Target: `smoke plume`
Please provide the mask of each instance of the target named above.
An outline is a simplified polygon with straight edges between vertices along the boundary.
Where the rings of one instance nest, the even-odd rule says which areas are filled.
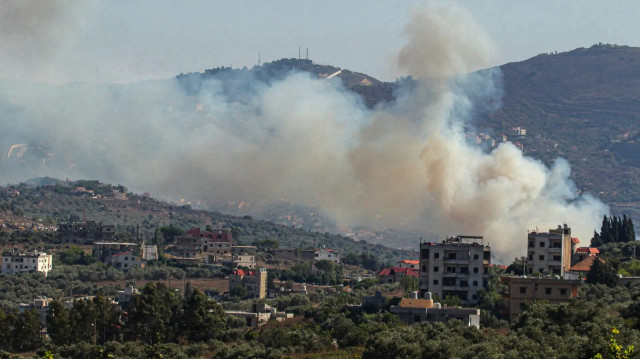
[[[417,80],[407,81],[394,102],[368,109],[357,96],[346,90],[338,79],[321,80],[304,73],[292,73],[277,81],[260,81],[248,70],[229,80],[223,76],[192,79],[152,81],[129,85],[75,84],[55,86],[4,80],[0,83],[0,116],[4,130],[0,135],[2,149],[16,143],[40,146],[44,164],[29,167],[4,155],[2,181],[17,181],[36,174],[61,178],[95,178],[148,191],[160,198],[179,198],[256,203],[285,199],[319,206],[320,210],[339,224],[410,228],[441,240],[447,234],[484,235],[500,261],[525,254],[526,229],[547,229],[566,222],[585,240],[607,208],[595,198],[579,194],[569,178],[569,163],[560,159],[549,169],[507,142],[488,153],[465,139],[465,126],[476,103],[497,103],[501,92],[499,68],[468,73],[489,66],[497,50],[490,39],[469,13],[455,5],[418,8],[406,30],[408,44],[398,52],[398,66]]]
[[[72,48],[75,39],[80,30],[85,27],[96,6],[96,0],[22,0],[3,2],[0,8],[0,76],[17,78],[27,74],[32,78],[49,80],[58,77],[51,73],[59,70],[62,54]]]

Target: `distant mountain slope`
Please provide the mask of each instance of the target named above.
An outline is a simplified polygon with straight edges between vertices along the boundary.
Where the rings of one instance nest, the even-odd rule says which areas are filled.
[[[480,114],[473,125],[499,139],[503,133],[509,140],[521,143],[525,153],[549,164],[559,157],[565,158],[572,164],[572,176],[580,190],[592,193],[610,205],[614,213],[626,213],[638,218],[640,211],[640,48],[599,44],[589,48],[581,48],[562,53],[539,55],[525,61],[502,65],[504,95],[501,106],[496,112]],[[315,64],[309,60],[282,59],[248,70],[214,69],[199,73],[177,76],[188,85],[212,77],[221,78],[231,75],[236,79],[241,72],[250,73],[252,77],[267,82],[282,78],[292,70],[305,71],[322,78],[338,72],[338,67]],[[372,107],[379,103],[393,100],[398,83],[385,83],[364,74],[343,70],[337,75],[342,81],[346,88],[360,95],[367,106]],[[513,130],[518,127],[526,129],[526,134]],[[224,82],[237,85],[237,80]],[[192,83],[187,79],[198,79]]]
[[[319,78],[339,78],[345,87],[361,95],[366,105],[370,107],[378,103],[392,100],[395,84],[380,81],[368,75],[329,65],[322,65],[314,63],[310,60],[293,58],[289,59],[284,58],[272,62],[268,62],[250,69],[235,69],[228,67],[223,67],[206,70],[202,73],[181,74],[176,77],[189,90],[195,93],[200,89],[202,82],[214,78],[222,81],[225,94],[231,98],[236,97],[244,97],[253,92],[256,79],[265,83],[269,83],[282,79],[293,71],[307,72]]]
[[[234,231],[234,243],[248,245],[257,240],[273,239],[278,241],[280,247],[305,248],[314,248],[325,247],[340,251],[343,255],[369,253],[374,255],[384,262],[394,262],[400,259],[417,258],[417,251],[394,249],[385,246],[356,240],[339,235],[292,227],[252,218],[251,216],[235,216],[202,210],[192,209],[190,205],[169,203],[151,198],[148,194],[137,195],[128,191],[126,187],[104,184],[97,181],[60,181],[50,178],[36,178],[18,185],[7,187],[0,187],[0,192],[6,189],[16,190],[18,194],[13,197],[0,196],[0,217],[6,225],[7,218],[20,223],[24,228],[30,228],[43,222],[51,224],[56,222],[89,220],[115,225],[118,233],[131,236],[134,232],[147,239],[152,238],[156,227],[170,224],[185,229],[208,226],[230,228]],[[121,196],[113,195],[119,191]]]
[[[505,134],[510,138],[515,138],[524,145],[525,153],[549,162],[558,157],[565,157],[572,164],[573,177],[580,188],[593,193],[612,206],[615,212],[633,213],[636,218],[640,213],[640,148],[636,141],[640,132],[640,48],[610,45],[596,45],[588,49],[582,48],[560,54],[543,54],[522,62],[506,64],[500,67],[504,75],[504,95],[502,107],[496,112],[481,119],[479,125],[490,128],[497,134]],[[514,136],[513,127],[526,127],[526,136]]]

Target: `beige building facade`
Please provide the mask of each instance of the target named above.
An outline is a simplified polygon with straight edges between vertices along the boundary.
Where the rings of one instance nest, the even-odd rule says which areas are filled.
[[[506,277],[502,277],[501,281],[507,285],[507,293],[503,294],[508,304],[508,313],[509,321],[513,322],[521,314],[525,307],[526,303],[537,300],[546,300],[552,303],[567,301],[578,296],[578,292],[579,280],[574,280],[551,278]]]
[[[527,274],[539,273],[543,275],[556,275],[561,276],[570,269],[572,257],[575,247],[577,241],[573,241],[571,235],[571,229],[566,224],[555,229],[551,229],[547,232],[543,232],[533,231],[528,233],[527,254]]]
[[[477,236],[459,236],[448,238],[441,243],[425,242],[421,243],[420,251],[419,288],[422,295],[429,291],[441,298],[448,296],[458,296],[464,304],[475,304],[478,299],[478,291],[488,286],[490,261],[491,257],[490,247],[483,244],[483,237]]]

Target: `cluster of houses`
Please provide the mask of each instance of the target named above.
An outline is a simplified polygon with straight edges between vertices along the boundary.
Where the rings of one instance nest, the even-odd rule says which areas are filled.
[[[475,325],[477,308],[445,308],[432,302],[432,294],[443,299],[451,296],[459,298],[463,305],[477,305],[479,290],[488,287],[489,269],[492,265],[490,247],[483,244],[483,236],[459,236],[447,238],[440,243],[424,242],[420,244],[420,260],[402,260],[393,267],[382,270],[377,274],[381,283],[399,283],[405,275],[417,278],[419,290],[413,297],[405,300],[391,310],[403,321],[410,324],[416,322],[430,320],[442,321],[446,318],[457,318],[470,325]],[[507,291],[503,295],[507,302],[507,310],[504,314],[512,321],[520,315],[527,302],[544,299],[553,302],[565,301],[577,297],[579,284],[596,260],[599,252],[597,248],[579,247],[579,239],[571,236],[571,229],[566,224],[544,232],[532,231],[527,234],[527,253],[526,260],[523,264],[523,276],[505,276],[500,279],[507,287]]]
[[[488,287],[491,263],[491,249],[480,236],[457,236],[447,238],[440,243],[420,242],[419,260],[406,259],[397,262],[395,266],[381,270],[377,275],[381,283],[397,283],[407,276],[415,278],[418,290],[389,309],[402,321],[409,324],[426,321],[446,321],[457,318],[467,325],[479,327],[480,309],[468,307],[447,307],[436,300],[457,297],[461,304],[471,306],[477,304],[480,290]],[[506,275],[500,279],[508,289],[503,295],[507,302],[506,317],[513,321],[521,314],[527,302],[543,299],[552,302],[566,301],[577,296],[578,286],[595,261],[599,261],[597,248],[579,247],[580,240],[571,236],[571,228],[564,224],[544,232],[536,230],[528,233],[526,259],[522,264],[523,276]],[[176,260],[223,265],[234,270],[229,276],[229,291],[241,286],[251,298],[265,298],[267,294],[267,268],[256,268],[257,246],[234,246],[230,229],[207,231],[195,228],[176,238],[175,245],[168,251]],[[81,224],[61,224],[59,231],[62,243],[93,243],[93,257],[123,271],[144,266],[147,260],[157,260],[158,252],[155,246],[114,241],[114,227],[89,221]],[[2,273],[15,273],[37,271],[47,274],[52,268],[52,255],[40,252],[22,253],[12,249],[2,255]],[[340,264],[340,252],[329,249],[276,248],[268,251],[276,258],[297,263],[306,262],[313,266],[316,261],[325,259]],[[268,319],[283,319],[290,316],[264,305],[249,312],[228,313],[246,318],[249,324],[256,325]],[[363,298],[363,306],[384,304],[384,297],[379,294]],[[119,301],[124,301],[135,293],[131,287],[119,294]],[[46,299],[37,298],[33,305],[36,309],[47,306]]]

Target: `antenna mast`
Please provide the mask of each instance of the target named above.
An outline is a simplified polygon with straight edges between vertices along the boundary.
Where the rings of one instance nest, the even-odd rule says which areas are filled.
[[[307,46],[306,51],[306,60],[309,60],[309,50]]]
[[[300,61],[301,57],[301,49],[299,45],[299,53],[298,58]]]
[[[258,62],[258,66],[261,66],[261,54],[259,51]]]

